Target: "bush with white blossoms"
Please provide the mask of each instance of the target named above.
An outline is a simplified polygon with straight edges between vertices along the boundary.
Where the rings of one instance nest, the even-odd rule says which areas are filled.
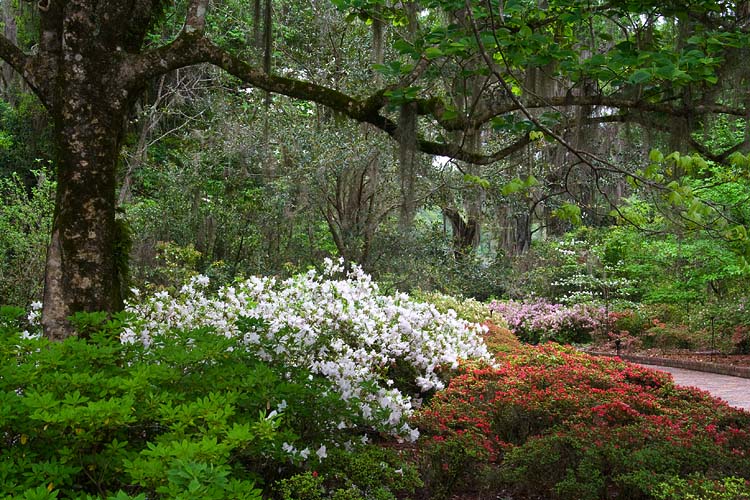
[[[414,374],[414,382],[422,392],[445,387],[440,371],[457,368],[459,359],[492,359],[479,335],[484,327],[458,319],[453,311],[441,314],[433,305],[411,301],[406,294],[382,295],[368,274],[356,265],[345,273],[343,263],[326,260],[323,272],[310,271],[279,283],[274,278],[257,277],[220,289],[215,298],[207,295],[208,278],[197,276],[173,296],[163,292],[127,306],[137,319],[133,325],[122,332],[122,342],[141,342],[150,347],[169,340],[170,331],[209,327],[219,335],[242,338],[245,346],[265,361],[306,368],[331,380],[344,399],[358,404],[360,415],[378,429],[416,439],[418,432],[403,422],[412,410],[411,395],[401,391],[389,377],[389,371],[398,366]]]

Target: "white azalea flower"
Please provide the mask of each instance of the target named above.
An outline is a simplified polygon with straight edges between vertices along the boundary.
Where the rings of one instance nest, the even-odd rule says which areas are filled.
[[[324,272],[320,274],[313,270],[279,283],[274,278],[252,277],[240,283],[222,288],[214,298],[207,295],[208,277],[196,276],[174,296],[162,291],[126,307],[138,318],[136,327],[125,330],[121,336],[123,342],[139,341],[150,347],[155,336],[168,336],[172,330],[209,327],[221,336],[241,338],[249,352],[270,363],[307,368],[314,374],[328,378],[344,400],[358,399],[360,415],[374,426],[415,440],[414,430],[400,425],[413,411],[410,396],[402,394],[384,374],[384,368],[397,363],[407,363],[418,373],[414,381],[422,391],[441,389],[445,384],[436,373],[438,367],[456,367],[459,359],[475,358],[492,359],[479,335],[485,328],[458,319],[454,311],[442,315],[432,305],[412,302],[406,294],[381,295],[377,286],[361,268],[354,266],[344,278],[339,278],[345,270],[343,260],[324,262]],[[257,320],[257,325],[241,331],[239,317]],[[336,428],[340,421],[326,423],[331,428]],[[365,390],[365,386],[381,388],[373,392]]]

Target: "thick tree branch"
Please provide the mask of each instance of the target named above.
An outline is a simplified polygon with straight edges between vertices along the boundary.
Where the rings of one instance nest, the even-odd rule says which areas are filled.
[[[23,75],[28,61],[28,56],[12,43],[9,39],[2,35],[0,35],[0,57],[14,69],[14,70]]]
[[[14,70],[21,75],[24,80],[31,88],[38,97],[46,104],[48,103],[47,96],[44,90],[45,86],[39,81],[39,77],[34,70],[36,66],[34,62],[36,58],[27,55],[3,35],[0,35],[0,58],[8,64]]]
[[[369,98],[361,100],[330,88],[300,80],[268,74],[227,52],[201,36],[184,31],[181,35],[168,45],[140,55],[131,55],[125,62],[121,71],[123,80],[133,86],[145,78],[153,78],[182,67],[202,63],[209,63],[221,68],[242,81],[262,90],[324,105],[359,122],[371,124],[397,139],[398,128],[395,122],[379,112],[389,102],[385,96],[386,89],[377,92]],[[524,136],[514,143],[491,154],[483,154],[467,151],[459,146],[420,139],[417,144],[419,150],[428,154],[445,156],[475,164],[488,164],[502,159],[519,150],[529,142],[528,137]]]

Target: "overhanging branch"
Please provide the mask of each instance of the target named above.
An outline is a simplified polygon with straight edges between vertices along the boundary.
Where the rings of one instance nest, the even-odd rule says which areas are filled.
[[[133,55],[123,63],[122,72],[123,80],[133,86],[144,79],[153,78],[182,67],[203,63],[209,63],[221,68],[247,84],[266,91],[324,105],[361,123],[368,123],[383,131],[393,138],[397,138],[398,128],[394,121],[380,113],[388,102],[383,89],[367,99],[359,99],[334,89],[301,80],[268,74],[217,46],[202,36],[184,31],[181,35],[168,45],[140,55]],[[444,156],[475,164],[489,164],[507,157],[529,143],[528,136],[523,136],[515,142],[491,154],[482,154],[468,151],[459,146],[420,139],[417,143],[418,150],[428,154]]]
[[[25,54],[5,36],[0,35],[0,57],[14,69],[14,70],[23,75],[28,61],[28,56]]]
[[[20,74],[23,79],[31,88],[34,92],[45,104],[49,103],[47,99],[48,96],[43,93],[44,82],[39,82],[39,78],[34,70],[35,65],[33,57],[26,54],[22,51],[5,36],[0,35],[0,58],[4,61],[15,71]]]

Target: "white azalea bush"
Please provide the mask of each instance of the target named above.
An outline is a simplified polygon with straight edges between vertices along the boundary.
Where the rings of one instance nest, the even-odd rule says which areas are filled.
[[[343,399],[357,405],[360,416],[378,430],[416,439],[419,431],[409,427],[404,420],[412,412],[414,394],[410,394],[392,380],[394,371],[413,374],[413,384],[422,392],[444,388],[443,372],[458,367],[458,359],[491,359],[480,335],[484,327],[457,318],[454,311],[440,313],[433,305],[414,302],[405,294],[383,295],[369,276],[356,266],[345,273],[343,263],[327,260],[322,274],[313,270],[281,282],[271,278],[255,277],[221,289],[213,298],[207,294],[208,279],[200,276],[194,278],[173,296],[163,292],[129,305],[128,309],[138,319],[123,331],[120,339],[126,343],[140,342],[152,348],[169,341],[171,332],[208,327],[218,335],[240,339],[245,348],[269,363],[308,369],[331,380]],[[350,424],[343,422],[333,423],[340,429]]]

